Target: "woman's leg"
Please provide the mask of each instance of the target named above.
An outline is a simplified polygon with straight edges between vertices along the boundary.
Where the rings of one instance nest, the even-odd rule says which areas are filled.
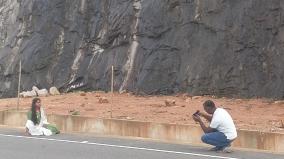
[[[29,129],[27,128],[25,128],[25,135],[30,136],[32,134],[29,133]]]
[[[55,134],[59,134],[60,132],[57,128],[56,126],[49,124],[44,125],[44,127],[48,129],[52,132],[53,136]]]

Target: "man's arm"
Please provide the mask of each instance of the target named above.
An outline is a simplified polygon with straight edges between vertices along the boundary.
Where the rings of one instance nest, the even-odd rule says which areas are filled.
[[[204,133],[208,133],[216,131],[214,130],[216,129],[214,129],[210,127],[205,126],[204,122],[202,121],[199,122],[199,123]]]
[[[199,115],[203,117],[208,121],[211,122],[212,121],[212,117],[214,116],[206,114],[202,112],[200,112]]]
[[[196,115],[193,115],[193,119],[200,124],[201,127],[204,133],[208,133],[216,131],[215,130],[215,129],[205,126],[204,122],[201,120],[200,116]]]

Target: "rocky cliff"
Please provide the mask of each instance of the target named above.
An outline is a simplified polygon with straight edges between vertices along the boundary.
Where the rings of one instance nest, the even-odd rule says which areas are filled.
[[[21,59],[22,75],[21,90],[28,90],[34,85],[42,88],[57,87],[64,91],[75,89],[102,90],[110,90],[111,80],[111,66],[114,65],[114,89],[119,92],[124,90],[149,94],[165,94],[181,92],[187,92],[193,95],[202,95],[206,94],[224,96],[249,97],[263,97],[284,98],[284,0],[278,0],[122,0],[0,0],[0,96],[5,97],[16,96],[18,84],[19,63]]]

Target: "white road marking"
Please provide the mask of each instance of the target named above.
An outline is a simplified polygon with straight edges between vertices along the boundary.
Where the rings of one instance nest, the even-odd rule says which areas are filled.
[[[29,139],[42,140],[60,142],[73,143],[80,144],[95,145],[100,146],[111,147],[128,149],[141,150],[150,151],[167,153],[178,154],[195,156],[204,157],[214,158],[223,159],[237,159],[239,158],[226,157],[222,156],[218,156],[202,154],[185,152],[174,151],[157,149],[148,148],[138,147],[129,146],[117,145],[108,144],[98,143],[93,143],[86,141],[80,141],[66,140],[60,139],[44,138],[34,137],[24,136],[12,135],[4,134],[0,134],[0,136],[5,137],[20,138]]]

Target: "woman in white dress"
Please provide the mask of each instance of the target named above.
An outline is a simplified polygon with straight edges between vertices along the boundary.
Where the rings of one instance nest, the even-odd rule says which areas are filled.
[[[47,120],[46,116],[42,107],[41,106],[41,101],[39,98],[35,98],[32,100],[32,104],[31,109],[27,114],[27,117],[28,119],[25,126],[26,126],[26,132],[30,134],[31,135],[42,135],[49,136],[53,134],[57,134],[61,132],[55,127],[55,126],[48,123]]]

